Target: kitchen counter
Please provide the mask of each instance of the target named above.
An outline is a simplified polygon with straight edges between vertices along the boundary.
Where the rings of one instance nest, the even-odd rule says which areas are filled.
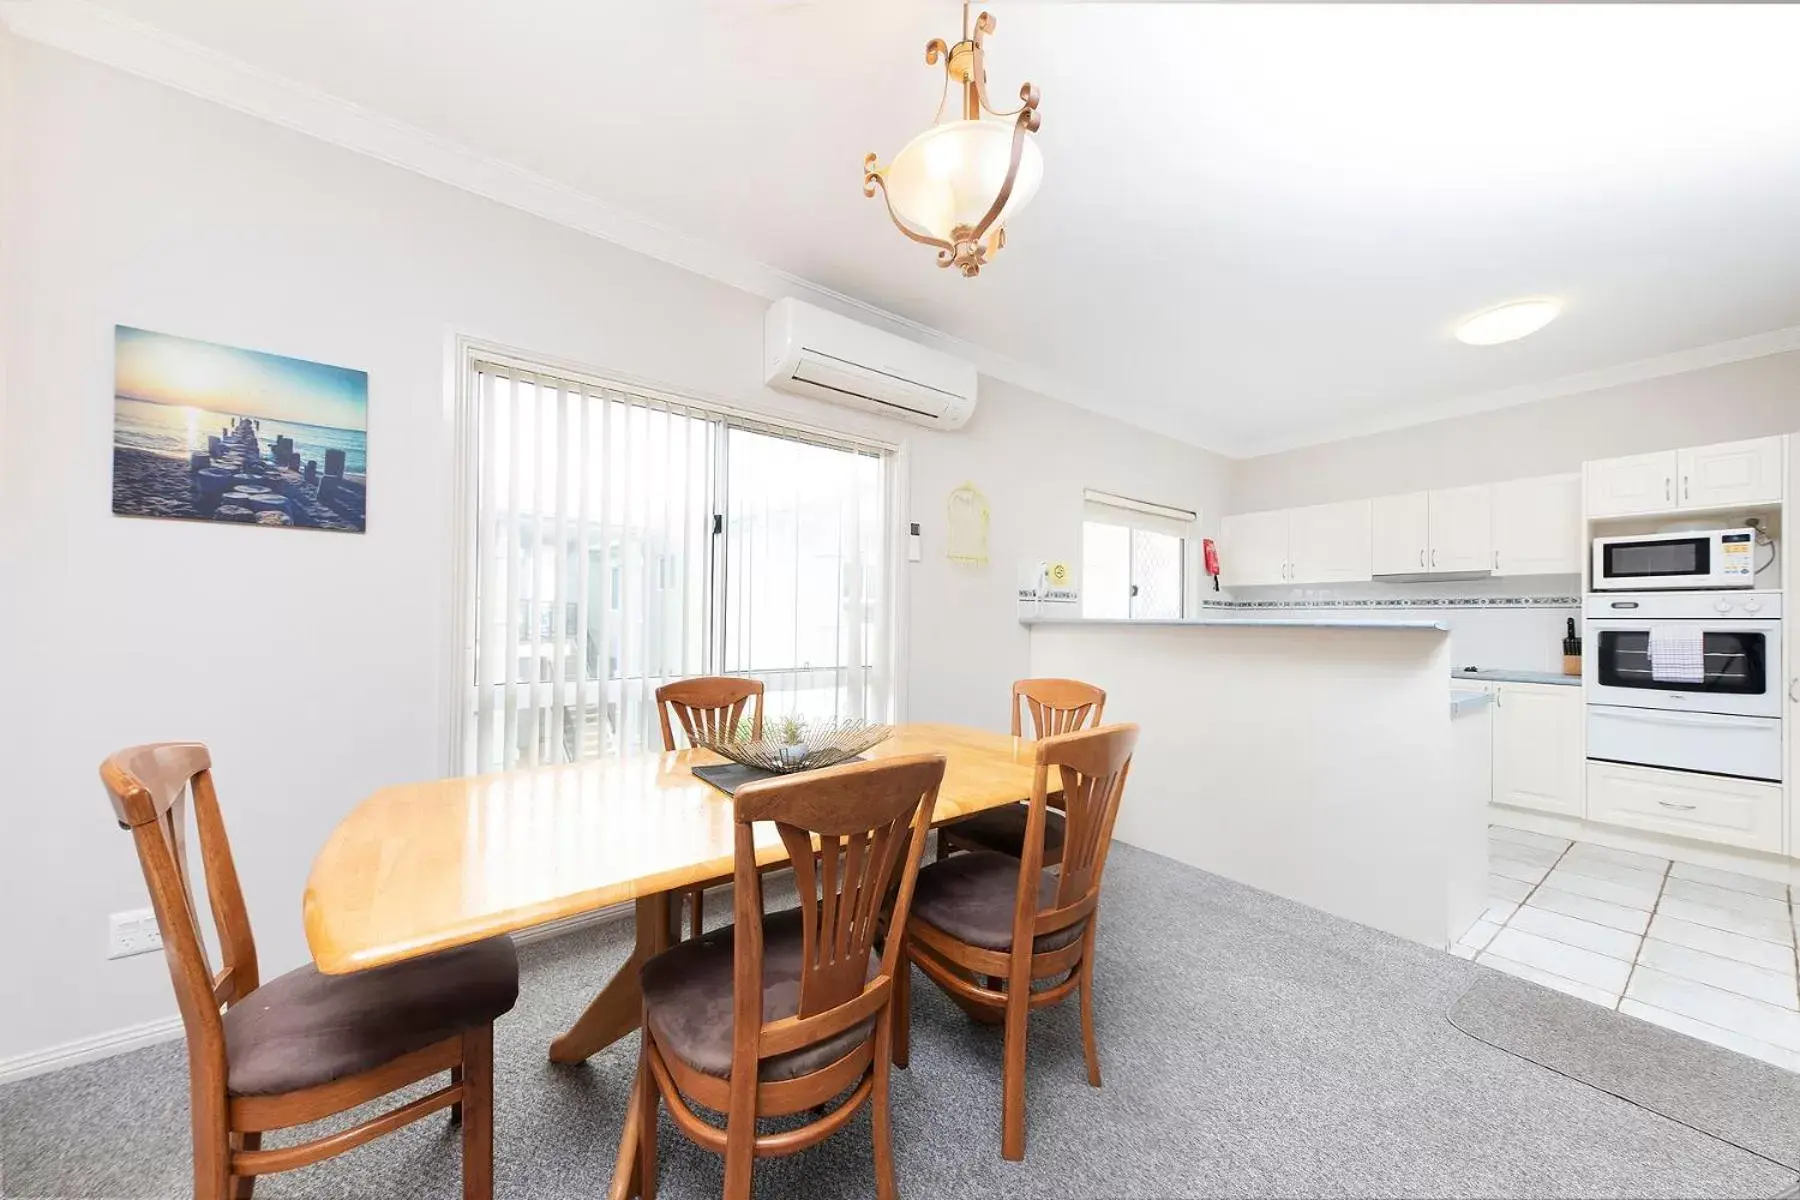
[[[1028,618],[1031,675],[1092,680],[1106,689],[1106,718],[1142,726],[1127,796],[1112,834],[1116,839],[1324,911],[1441,949],[1460,937],[1488,907],[1487,790],[1464,780],[1465,769],[1488,764],[1490,723],[1481,684],[1445,686],[1453,665],[1450,633],[1434,619],[1378,619],[1204,619],[1175,622]],[[1476,691],[1477,698],[1449,709],[1452,691]]]
[[[1579,687],[1582,682],[1581,676],[1554,672],[1523,670],[1512,670],[1500,668],[1484,668],[1473,671],[1457,670],[1451,674],[1452,680],[1462,680],[1476,682],[1507,682]]]
[[[1377,630],[1388,629],[1449,631],[1447,623],[1425,619],[1346,619],[1342,620],[1283,618],[1121,619],[1043,617],[1021,617],[1021,623],[1030,626],[1157,628],[1256,628]]]

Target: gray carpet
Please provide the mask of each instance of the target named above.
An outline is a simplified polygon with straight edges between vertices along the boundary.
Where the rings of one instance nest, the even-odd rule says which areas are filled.
[[[1470,1036],[1800,1171],[1800,1075],[1640,1020],[1626,1019],[1590,1003],[1497,972],[1483,971],[1450,1009],[1450,1022]]]
[[[1000,1041],[998,1030],[975,1026],[921,978],[916,982],[913,1068],[894,1077],[895,1129],[899,1185],[909,1197],[1469,1196],[1776,1196],[1796,1184],[1796,1173],[1758,1155],[1467,1036],[1446,1015],[1483,968],[1216,878],[1143,851],[1119,846],[1111,859],[1099,935],[1097,1009],[1105,1088],[1087,1087],[1073,1003],[1032,1018],[1026,1163],[999,1159]],[[499,1026],[497,1178],[501,1197],[590,1197],[604,1193],[635,1060],[635,1038],[574,1069],[550,1066],[544,1051],[626,953],[629,929],[621,923],[528,947],[522,1002]],[[174,1197],[188,1194],[183,1050],[174,1043],[0,1089],[0,1187],[12,1197]],[[259,1182],[259,1197],[457,1197],[455,1134],[434,1118],[326,1164]],[[757,1194],[799,1200],[872,1194],[868,1123],[865,1115],[816,1151],[757,1164]],[[722,1163],[683,1140],[664,1117],[660,1182],[668,1198],[718,1196]],[[1704,1074],[1728,1070],[1738,1056],[1696,1043],[1668,1062]],[[1750,1129],[1743,1116],[1768,1098],[1744,1094],[1715,1113],[1721,1128]],[[1557,995],[1524,985],[1513,1003],[1559,1007]],[[1581,1015],[1609,1026],[1636,1021],[1597,1009]]]

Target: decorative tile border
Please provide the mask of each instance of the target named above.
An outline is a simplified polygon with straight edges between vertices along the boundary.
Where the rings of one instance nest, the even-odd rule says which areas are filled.
[[[1502,609],[1578,609],[1582,605],[1579,596],[1539,596],[1367,598],[1338,599],[1300,598],[1289,600],[1257,600],[1251,601],[1202,599],[1202,609],[1249,610],[1283,609],[1288,610],[1349,609],[1436,609],[1459,608]]]

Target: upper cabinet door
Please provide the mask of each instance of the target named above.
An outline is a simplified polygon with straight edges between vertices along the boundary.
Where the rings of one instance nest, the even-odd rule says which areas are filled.
[[[1566,475],[1509,481],[1492,485],[1493,570],[1500,575],[1580,574],[1582,562],[1580,475]]]
[[[1278,584],[1286,581],[1288,574],[1288,511],[1277,511],[1243,514],[1224,517],[1221,522],[1221,578],[1224,585],[1233,587]]]
[[[1299,583],[1329,583],[1368,582],[1371,577],[1371,503],[1366,500],[1293,509],[1288,512],[1289,581]]]
[[[1416,574],[1428,570],[1429,530],[1429,493],[1417,492],[1376,498],[1371,503],[1372,540],[1371,569],[1375,575]]]
[[[1676,508],[1677,451],[1663,452],[1590,462],[1584,465],[1588,517],[1598,518],[1669,512]]]
[[[1682,509],[1705,509],[1764,503],[1779,503],[1782,498],[1782,446],[1779,436],[1680,450],[1678,454],[1678,506]]]
[[[1460,488],[1437,490],[1429,494],[1429,540],[1428,569],[1440,572],[1491,571],[1492,564],[1491,488],[1484,484]]]

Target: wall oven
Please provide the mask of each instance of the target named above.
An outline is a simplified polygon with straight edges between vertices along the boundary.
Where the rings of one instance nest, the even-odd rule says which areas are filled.
[[[1589,596],[1583,663],[1588,705],[1588,758],[1755,779],[1778,780],[1782,777],[1781,718],[1782,709],[1780,593],[1753,592],[1728,595],[1655,593]]]
[[[1624,590],[1750,588],[1754,586],[1755,533],[1749,527],[1718,530],[1673,532],[1597,538],[1593,543],[1592,587],[1596,590]]]

